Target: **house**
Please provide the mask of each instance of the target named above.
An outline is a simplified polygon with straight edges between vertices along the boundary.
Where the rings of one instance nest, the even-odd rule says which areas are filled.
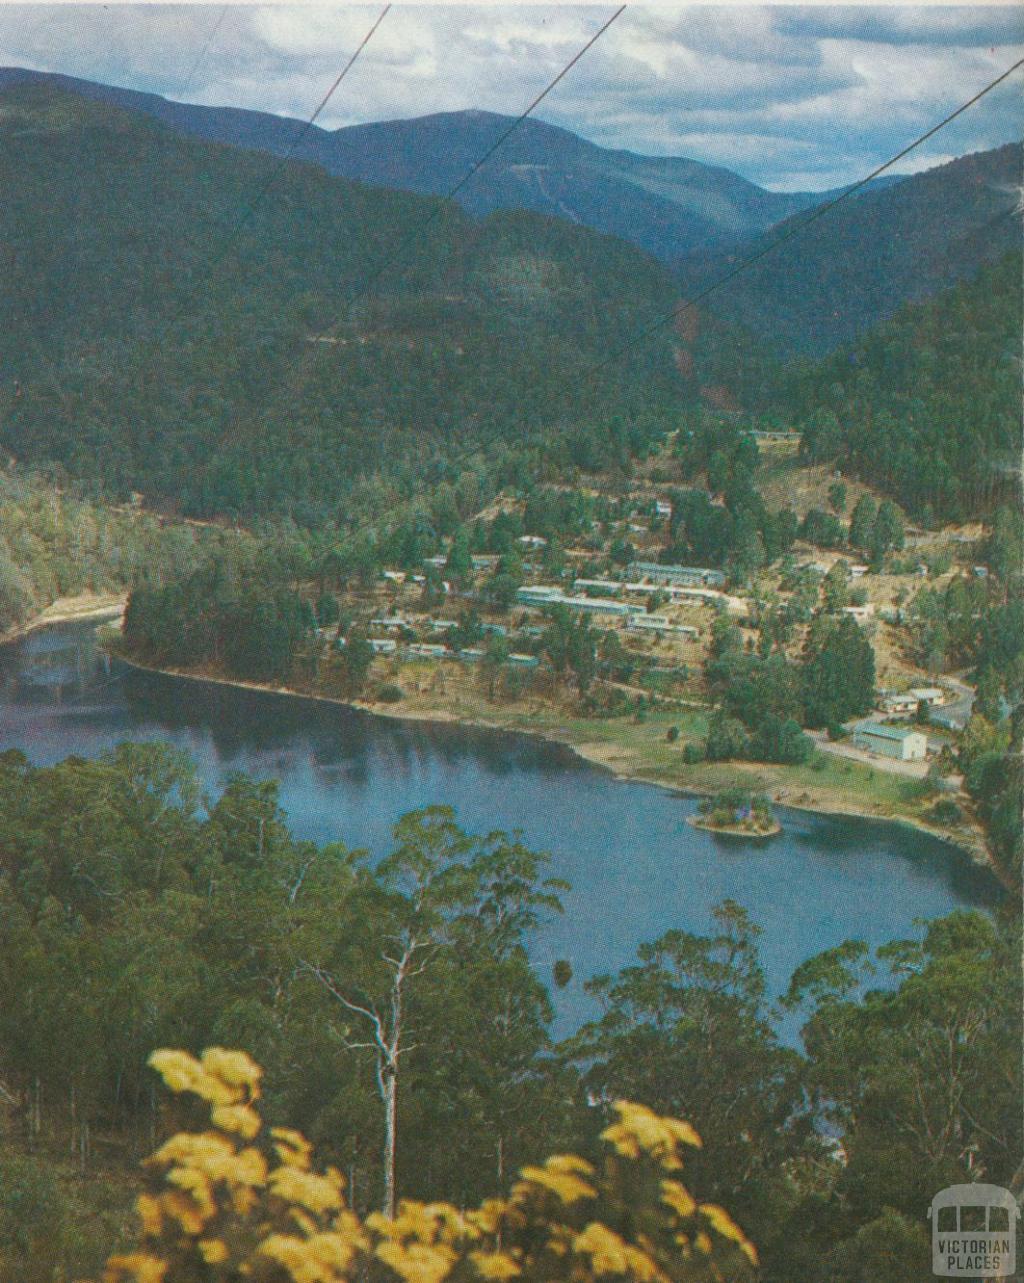
[[[866,620],[872,616],[874,612],[874,607],[870,602],[862,605],[852,605],[841,608],[841,612],[850,616],[859,621]]]
[[[473,554],[471,557],[471,565],[474,571],[481,571],[494,570],[498,564],[499,558],[497,554]]]
[[[549,604],[555,599],[562,596],[561,590],[558,586],[540,585],[521,586],[516,593],[516,598],[519,603],[524,605],[541,606]]]
[[[406,648],[406,652],[410,657],[421,658],[441,659],[450,657],[451,653],[445,645],[426,643],[411,643]]]
[[[925,735],[912,729],[869,722],[863,722],[854,727],[852,740],[853,746],[877,755],[904,761],[923,761],[927,754],[927,739]]]
[[[656,515],[660,518],[670,518],[673,510],[672,505],[668,502],[660,499],[655,502]]]
[[[473,647],[462,648],[458,653],[458,657],[461,662],[474,663],[482,661],[485,656],[484,649]]]
[[[538,549],[546,547],[548,542],[546,538],[535,535],[527,534],[518,538],[517,542],[522,546],[526,548]]]
[[[647,631],[662,634],[676,634],[694,638],[699,637],[699,631],[695,626],[674,624],[662,615],[648,614],[644,615],[638,614],[630,618],[627,623],[627,628],[631,631]]]
[[[850,575],[852,579],[857,579],[862,577],[868,573],[868,566],[863,564],[851,564],[849,567]]]
[[[900,693],[888,691],[880,692],[878,707],[887,714],[894,714],[913,713],[917,711],[918,702],[910,692],[904,692]]]
[[[922,702],[931,707],[937,707],[943,705],[946,701],[946,692],[940,688],[912,688],[908,693],[918,702]]]
[[[384,580],[399,585],[404,584],[406,579],[406,572],[384,569],[382,573]]]
[[[369,638],[368,643],[375,655],[388,655],[396,653],[397,649],[397,641],[389,638]]]
[[[614,615],[624,617],[629,617],[638,613],[638,607],[634,605],[600,598],[593,598],[585,596],[571,596],[563,594],[553,601],[575,611],[586,613]]]
[[[539,663],[538,657],[532,655],[520,653],[511,653],[508,657],[508,663],[512,666],[522,668],[533,669],[538,667]]]
[[[618,581],[602,579],[575,579],[572,590],[597,595],[617,595],[623,590],[623,584]]]
[[[973,573],[976,578],[986,578],[988,575],[988,567],[981,565],[977,565],[973,567]]]

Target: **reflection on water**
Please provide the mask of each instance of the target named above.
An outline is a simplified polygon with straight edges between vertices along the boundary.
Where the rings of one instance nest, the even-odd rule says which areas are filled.
[[[232,770],[280,779],[280,797],[296,836],[322,842],[338,840],[382,854],[397,816],[415,807],[441,801],[456,806],[461,824],[472,830],[521,829],[528,844],[552,852],[551,871],[573,883],[562,916],[536,932],[532,957],[547,979],[552,961],[569,958],[577,979],[557,997],[561,1033],[589,1010],[581,980],[632,960],[637,944],[673,927],[702,932],[711,928],[710,908],[728,896],[744,905],[763,929],[761,952],[774,992],[784,987],[793,969],[810,955],[854,935],[876,944],[914,932],[914,919],[941,915],[958,906],[992,904],[999,893],[993,881],[950,847],[910,829],[874,822],[783,812],[784,835],[768,843],[725,841],[685,824],[696,802],[650,786],[621,782],[582,762],[566,748],[525,737],[441,724],[399,722],[332,705],[141,673],[109,660],[95,647],[95,628],[81,624],[56,626],[0,650],[0,748],[21,747],[35,763],[53,763],[72,753],[93,757],[125,739],[167,739],[190,752],[207,792],[216,793]]]

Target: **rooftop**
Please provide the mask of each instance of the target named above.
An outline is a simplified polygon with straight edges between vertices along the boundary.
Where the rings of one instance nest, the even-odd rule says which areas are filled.
[[[857,732],[891,740],[901,741],[912,735],[918,735],[922,733],[913,729],[868,722],[859,724],[854,728]]]

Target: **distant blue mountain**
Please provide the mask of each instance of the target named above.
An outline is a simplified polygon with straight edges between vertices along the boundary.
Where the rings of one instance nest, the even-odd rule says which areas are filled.
[[[834,193],[779,193],[768,191],[728,170],[677,157],[651,157],[599,147],[563,129],[532,119],[525,121],[457,196],[462,206],[475,215],[485,215],[499,209],[520,208],[568,220],[628,240],[666,262],[698,252],[724,250],[829,197]],[[461,111],[325,131],[314,126],[295,147],[306,122],[258,112],[182,104],[152,95],[58,75],[0,67],[0,86],[43,83],[86,97],[147,114],[184,133],[212,141],[284,155],[319,164],[330,173],[382,187],[432,194],[447,193],[507,128],[514,118],[481,111]]]

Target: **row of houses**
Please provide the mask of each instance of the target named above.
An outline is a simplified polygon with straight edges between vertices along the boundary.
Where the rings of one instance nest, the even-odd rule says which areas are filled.
[[[416,642],[401,644],[394,638],[378,638],[368,638],[368,643],[376,656],[393,656],[410,659],[455,660],[467,663],[479,662],[484,659],[486,653],[482,648],[469,647],[454,651],[445,645],[437,643],[420,643]],[[519,653],[512,653],[507,658],[507,663],[513,667],[532,669],[538,667],[540,662],[537,656]]]
[[[919,687],[904,692],[880,691],[878,707],[885,713],[892,714],[915,713],[922,702],[929,708],[938,708],[946,703],[947,694],[941,687]]]
[[[649,614],[641,604],[618,601],[607,597],[566,594],[555,586],[535,585],[521,587],[517,592],[517,600],[520,604],[540,608],[556,605],[560,605],[577,612],[623,618],[629,630],[682,635],[694,638],[699,637],[699,630],[694,626],[673,624],[665,615]],[[604,581],[588,581],[592,584]]]

